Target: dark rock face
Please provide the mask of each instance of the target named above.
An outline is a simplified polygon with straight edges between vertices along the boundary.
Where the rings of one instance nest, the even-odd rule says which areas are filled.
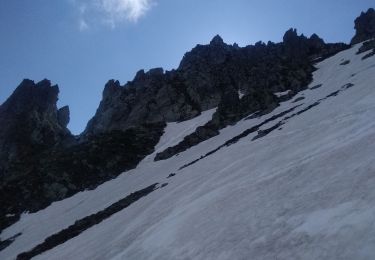
[[[11,163],[24,158],[36,152],[53,146],[71,137],[70,133],[65,124],[60,124],[56,104],[59,90],[57,86],[52,86],[48,80],[44,80],[36,84],[30,80],[24,80],[17,88],[8,100],[0,106],[0,176],[6,175],[6,169]],[[69,112],[68,108],[64,108],[65,116],[69,117]]]
[[[370,39],[375,38],[375,11],[373,8],[369,8],[367,12],[362,12],[360,16],[355,20],[355,27],[356,33],[352,40],[351,39],[351,44],[356,44]]]
[[[138,72],[134,80],[128,83],[124,86],[120,86],[119,82],[111,80],[106,85],[103,93],[103,97],[96,114],[90,121],[85,131],[84,136],[101,133],[113,130],[123,130],[144,123],[152,123],[168,121],[176,121],[183,120],[194,117],[200,113],[200,107],[192,101],[190,96],[186,91],[184,83],[178,74],[174,73],[165,73],[160,69],[154,70],[145,73],[142,71]]]
[[[104,182],[117,176],[122,172],[134,168],[144,157],[153,152],[154,148],[163,132],[165,123],[147,124],[121,131],[116,130],[90,136],[85,140],[67,146],[63,145],[41,151],[11,165],[8,170],[9,175],[2,178],[0,186],[0,195],[2,199],[0,206],[0,212],[11,213],[17,216],[25,210],[35,212],[47,206],[52,202],[63,199],[85,189],[92,189]],[[14,221],[18,218],[9,218],[0,215],[0,230]]]
[[[367,51],[371,50],[375,51],[375,39],[373,40],[367,41],[363,43],[361,47],[359,49],[357,53],[358,54],[360,54]]]
[[[58,122],[61,127],[66,128],[70,120],[70,111],[68,106],[65,106],[59,109],[57,114],[58,118]]]

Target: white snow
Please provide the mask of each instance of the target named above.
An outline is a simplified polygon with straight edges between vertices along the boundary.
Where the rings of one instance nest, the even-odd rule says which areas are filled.
[[[153,162],[155,153],[181,140],[196,127],[208,121],[214,111],[208,111],[197,118],[177,124],[169,124],[154,153],[144,159],[136,169],[129,171],[91,191],[84,191],[34,214],[24,214],[20,221],[5,230],[1,235],[2,240],[23,232],[11,245],[0,253],[0,259],[13,259],[20,253],[31,249],[49,236],[72,224],[77,220],[101,210],[134,191],[141,189],[155,182],[169,182],[168,186],[154,192],[69,241],[38,256],[34,259],[374,259],[375,253],[375,157],[374,153],[375,133],[375,57],[360,60],[366,53],[355,55],[358,45],[318,64],[311,85],[324,84],[318,89],[308,89],[296,95],[306,97],[292,114],[338,90],[348,83],[354,83],[353,87],[323,101],[317,106],[288,120],[281,128],[262,138],[252,141],[254,133],[232,145],[224,148],[188,167],[178,171],[179,167],[198,158],[236,135],[274,115],[295,106],[292,100],[283,103],[273,112],[260,118],[242,121],[221,131],[219,135],[165,161]],[[277,124],[280,118],[261,127],[265,129]],[[340,66],[340,59],[352,60],[347,66]],[[171,172],[178,173],[174,178],[165,179]]]
[[[314,59],[311,61],[316,61],[321,59],[323,57],[318,57]]]
[[[202,126],[210,120],[212,119],[212,115],[216,112],[216,108],[205,111],[202,114],[194,119],[176,123],[177,122],[168,123],[165,131],[169,135],[163,135],[155,148],[158,151],[162,151],[169,147],[171,147],[177,144],[182,141],[184,137],[194,132],[197,127]]]
[[[238,90],[238,95],[239,99],[243,99],[241,98],[245,95],[244,92],[243,92],[240,90]]]
[[[287,90],[283,92],[275,92],[274,95],[277,95],[275,96],[280,97],[288,95],[291,91],[292,90]]]

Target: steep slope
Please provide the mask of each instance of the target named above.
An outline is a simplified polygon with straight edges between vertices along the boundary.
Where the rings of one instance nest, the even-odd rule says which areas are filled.
[[[357,54],[360,44],[317,64],[312,83],[292,99],[284,101],[270,113],[250,116],[220,130],[218,135],[196,145],[166,160],[154,161],[156,154],[168,146],[176,144],[193,131],[194,127],[176,138],[175,132],[185,128],[181,124],[199,126],[210,120],[214,110],[209,111],[196,118],[180,123],[169,123],[154,153],[148,156],[134,169],[100,186],[94,190],[81,192],[68,199],[54,203],[46,209],[33,214],[24,214],[19,222],[8,228],[1,235],[2,240],[14,237],[13,242],[0,253],[1,259],[12,259],[21,253],[25,260],[32,256],[38,259],[245,259],[250,256],[254,259],[373,259],[375,227],[373,221],[375,191],[373,144],[375,137],[374,109],[375,91],[373,83],[375,79],[375,56],[363,59],[370,51]],[[49,248],[54,242],[48,238],[73,225],[78,227],[88,215],[96,218],[95,225],[85,229],[64,241]],[[99,220],[95,214],[100,211],[107,212],[111,205],[130,198],[135,202],[125,204]],[[152,187],[145,197],[133,199],[139,192],[148,187]]]
[[[294,28],[285,33],[282,43],[258,43],[253,46],[240,47],[225,44],[219,35],[215,37],[208,45],[198,45],[184,56],[179,67],[175,70],[165,72],[160,67],[147,72],[139,71],[133,80],[122,86],[115,80],[108,81],[103,92],[103,98],[96,113],[80,136],[72,136],[66,128],[69,118],[69,110],[66,106],[57,112],[56,105],[58,90],[57,86],[51,87],[47,80],[36,84],[26,79],[4,105],[0,107],[0,123],[7,126],[0,133],[0,171],[5,173],[0,175],[0,194],[4,200],[0,205],[0,230],[17,220],[23,211],[35,212],[46,207],[52,202],[66,198],[86,189],[92,189],[124,172],[133,168],[147,155],[153,152],[167,122],[178,122],[194,118],[209,109],[217,108],[213,118],[174,146],[159,152],[156,160],[166,159],[218,134],[220,129],[232,124],[254,112],[267,113],[277,107],[280,101],[290,98],[304,88],[312,80],[313,64],[314,60],[327,57],[347,48],[346,44],[327,44],[315,34],[309,38],[298,34]],[[42,112],[27,105],[36,101],[40,102]],[[279,99],[273,92],[289,91],[287,95]],[[12,113],[12,107],[22,107],[22,115]],[[32,84],[33,94],[28,92],[26,86]],[[51,90],[51,97],[43,93],[44,89]],[[37,140],[36,146],[30,140]],[[48,103],[45,109],[43,101]]]
[[[218,35],[207,45],[198,45],[184,56],[178,69],[164,72],[161,68],[138,72],[134,80],[121,87],[118,81],[110,80],[105,87],[102,100],[96,114],[80,137],[73,137],[66,128],[69,121],[69,107],[58,109],[56,105],[58,88],[45,79],[37,84],[25,79],[9,99],[0,107],[0,195],[0,230],[18,220],[21,213],[27,211],[18,222],[1,233],[0,257],[26,259],[33,257],[50,258],[135,258],[241,258],[250,255],[260,259],[271,258],[289,259],[292,255],[304,258],[345,258],[368,259],[374,254],[372,247],[373,226],[368,217],[373,211],[370,202],[372,198],[370,187],[373,168],[371,157],[373,93],[370,85],[373,81],[375,45],[373,28],[374,10],[370,9],[355,21],[356,34],[351,43],[366,41],[329,59],[325,59],[349,47],[344,44],[327,44],[315,34],[308,38],[291,29],[286,32],[281,43],[260,43],[242,48],[225,44]],[[350,241],[357,240],[362,231],[364,243],[346,246]],[[117,237],[91,240],[104,234]],[[116,225],[125,226],[124,230],[114,230]],[[217,216],[217,220],[205,222],[211,216]],[[335,237],[336,244],[329,243],[328,238]],[[49,221],[41,227],[40,218]]]

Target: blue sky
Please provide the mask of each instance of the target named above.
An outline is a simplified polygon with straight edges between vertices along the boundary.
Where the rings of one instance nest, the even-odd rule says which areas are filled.
[[[104,84],[110,79],[118,79],[123,84],[132,79],[138,70],[159,67],[170,69],[177,67],[184,53],[199,43],[207,44],[214,35],[220,34],[227,43],[237,42],[241,47],[261,40],[279,42],[287,28],[293,27],[306,35],[316,33],[328,42],[349,41],[354,34],[353,21],[360,13],[375,5],[372,0],[212,0],[33,0],[0,0],[0,103],[4,102],[24,77],[38,81],[46,77],[61,88],[58,106],[69,105],[71,110],[71,120],[69,127],[73,133],[80,133],[94,114],[99,104]]]

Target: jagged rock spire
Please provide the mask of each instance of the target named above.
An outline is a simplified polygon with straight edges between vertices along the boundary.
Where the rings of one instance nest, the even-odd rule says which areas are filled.
[[[368,12],[362,12],[360,16],[355,20],[355,27],[356,33],[352,40],[351,39],[351,44],[355,44],[367,40],[374,38],[375,38],[375,9],[371,8],[366,11]]]

